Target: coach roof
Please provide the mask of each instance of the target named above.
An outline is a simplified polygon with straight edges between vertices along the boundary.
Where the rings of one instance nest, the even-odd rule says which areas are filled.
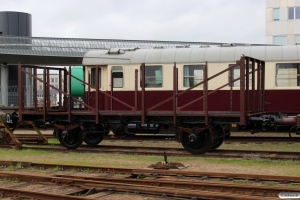
[[[194,48],[155,49],[150,49],[120,50],[98,50],[88,51],[84,56],[82,65],[105,65],[128,64],[137,64],[146,63],[150,64],[173,63],[203,63],[206,61],[211,63],[214,62],[234,62],[239,59],[243,55],[266,61],[300,61],[300,45],[292,45],[288,46],[247,46],[225,47],[216,47]]]

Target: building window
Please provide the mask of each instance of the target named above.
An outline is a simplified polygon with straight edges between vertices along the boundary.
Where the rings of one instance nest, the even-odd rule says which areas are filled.
[[[273,11],[273,20],[275,21],[279,21],[279,8],[274,8]]]
[[[95,83],[96,77],[95,79],[96,68],[92,68],[91,71],[91,84],[92,86],[96,86],[96,81]],[[101,88],[101,68],[99,68],[99,88]]]
[[[57,83],[58,82],[58,78],[55,78],[55,82]]]
[[[113,66],[112,69],[113,86],[115,88],[122,88],[123,86],[123,70],[121,66]]]
[[[300,7],[289,7],[288,10],[288,18],[289,20],[300,19]]]
[[[162,71],[162,66],[145,66],[145,87],[148,88],[155,88],[162,87],[163,80]],[[141,79],[142,81],[142,74],[140,74]],[[140,86],[142,86],[142,82],[140,82]]]
[[[229,82],[230,82],[240,77],[240,66],[237,66],[235,67],[231,70],[228,71]],[[230,84],[229,86],[234,87],[240,87],[240,80],[239,80],[235,81],[236,82]],[[249,77],[249,87],[253,86],[252,85],[252,74],[250,74]],[[252,64],[249,64],[249,74],[252,70]],[[235,64],[230,64],[229,67],[233,66]],[[246,73],[246,65],[245,67],[245,75]],[[246,84],[246,77],[245,79],[245,86]],[[232,76],[231,78],[231,74],[232,72]]]
[[[300,35],[296,35],[295,38],[295,42],[296,44],[300,44]]]
[[[40,85],[39,89],[42,90],[43,89],[43,85]]]
[[[287,40],[286,36],[273,36],[273,44],[280,45],[286,45],[287,44]]]
[[[276,64],[276,86],[281,87],[293,87],[300,86],[300,63],[285,63],[283,64]]]
[[[184,67],[184,78],[183,76],[184,82],[184,87],[191,87],[197,84],[202,81],[203,81],[203,65],[187,65],[185,66]],[[199,87],[203,87],[201,84]]]

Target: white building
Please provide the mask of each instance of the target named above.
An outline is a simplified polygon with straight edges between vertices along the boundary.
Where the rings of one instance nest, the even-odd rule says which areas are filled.
[[[300,0],[266,0],[266,43],[268,44],[289,45],[293,45],[297,43],[300,44]]]

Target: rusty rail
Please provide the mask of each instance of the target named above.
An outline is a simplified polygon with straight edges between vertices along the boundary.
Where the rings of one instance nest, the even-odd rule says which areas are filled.
[[[0,172],[1,177],[11,178],[18,177],[18,180],[27,181],[35,180],[42,182],[50,182],[58,184],[67,184],[71,186],[77,186],[83,188],[93,188],[102,190],[105,189],[129,192],[134,192],[139,191],[140,193],[153,194],[164,194],[170,196],[190,198],[194,197],[212,199],[250,199],[263,197],[266,199],[277,197],[280,192],[285,191],[287,188],[283,187],[275,187],[251,185],[215,183],[211,183],[199,181],[158,180],[136,179],[136,175],[139,175],[147,170],[143,170],[139,171],[134,171],[134,176],[123,178],[113,178],[89,177],[83,176],[61,175],[43,175],[35,173],[9,172]],[[149,171],[156,171],[160,175],[167,175],[169,171],[155,170],[148,170]],[[298,192],[299,188],[288,188],[289,192]],[[248,177],[244,175],[244,179],[247,179]],[[192,176],[192,173],[188,175]],[[220,174],[216,175],[220,177]],[[260,176],[255,177],[259,178]]]

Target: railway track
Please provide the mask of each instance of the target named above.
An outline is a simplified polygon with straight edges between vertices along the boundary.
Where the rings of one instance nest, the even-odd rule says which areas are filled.
[[[244,143],[285,143],[283,142],[290,143],[295,143],[300,142],[300,137],[289,137],[288,135],[285,137],[275,137],[277,136],[271,137],[266,137],[258,136],[260,137],[252,136],[254,137],[246,136],[230,136],[232,137],[225,139],[225,143],[237,142]],[[117,140],[122,140],[131,141],[137,140],[158,141],[174,141],[174,137],[170,135],[171,136],[167,136],[163,135],[164,136],[137,136],[117,137],[107,136],[103,139],[112,141]],[[22,141],[26,142],[26,140],[33,140],[38,137],[36,134],[15,134],[16,138]],[[53,134],[43,134],[47,139],[54,138]]]
[[[213,178],[231,180],[235,179],[261,181],[275,181],[286,184],[291,182],[300,183],[300,178],[292,176],[282,176],[250,174],[237,174],[227,173],[205,172],[188,171],[178,170],[161,170],[145,169],[123,168],[113,168],[88,166],[57,165],[42,163],[29,163],[4,161],[0,161],[1,166],[16,165],[21,166],[22,170],[27,167],[39,169],[44,169],[57,167],[61,170],[74,169],[78,171],[87,170],[98,173],[93,176],[74,175],[74,170],[71,175],[66,174],[62,175],[53,175],[37,173],[17,171],[12,172],[6,171],[0,171],[0,177],[4,177],[8,179],[30,182],[44,182],[58,184],[62,184],[80,188],[84,191],[93,191],[86,198],[90,199],[96,196],[95,193],[107,190],[113,191],[130,192],[171,197],[192,198],[219,199],[271,199],[278,198],[278,194],[285,191],[292,192],[298,192],[300,188],[293,188],[273,186],[263,186],[252,184],[215,183],[207,182],[203,180]],[[23,193],[18,190],[12,191],[18,195]],[[0,187],[0,191],[4,192],[9,190],[1,187]],[[64,195],[66,199],[72,199],[72,197]],[[83,197],[78,196],[73,199],[82,199]],[[117,173],[119,176],[112,176]]]
[[[83,145],[79,148],[72,150],[67,149],[63,147],[59,144],[51,144],[47,145],[23,145],[22,149],[30,149],[47,151],[54,152],[62,152],[66,153],[70,152],[77,153],[91,153],[114,154],[126,154],[139,155],[164,156],[165,151],[167,156],[192,157],[200,157],[223,158],[232,158],[255,159],[260,159],[283,160],[300,160],[300,152],[290,152],[268,151],[246,150],[218,149],[209,151],[204,154],[196,155],[191,154],[182,148],[166,147],[151,147],[131,146],[109,145],[99,145],[92,147],[85,145]],[[0,146],[0,148],[9,148],[9,146]]]

